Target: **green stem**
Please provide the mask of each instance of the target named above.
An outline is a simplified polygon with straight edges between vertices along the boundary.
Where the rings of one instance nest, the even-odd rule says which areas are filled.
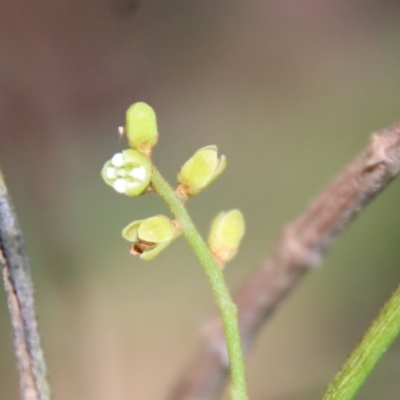
[[[176,195],[173,189],[165,180],[153,165],[152,183],[157,192],[166,202],[174,215],[180,222],[184,231],[184,235],[199,259],[204,269],[212,289],[220,314],[223,324],[228,351],[230,365],[231,381],[231,400],[248,400],[247,394],[244,361],[238,324],[237,309],[231,298],[221,270],[211,253],[208,247],[195,227],[183,203]]]
[[[384,306],[378,315],[364,335],[360,342],[350,355],[341,368],[328,387],[321,400],[349,400],[353,398],[380,358],[393,342],[400,330],[400,285]]]

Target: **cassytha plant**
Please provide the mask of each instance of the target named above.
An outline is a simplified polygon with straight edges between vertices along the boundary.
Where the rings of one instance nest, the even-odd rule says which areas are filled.
[[[132,243],[131,253],[145,260],[150,260],[156,256],[174,240],[181,235],[185,236],[201,263],[211,286],[223,324],[231,375],[230,400],[248,400],[244,362],[238,325],[237,308],[232,300],[225,282],[222,271],[226,263],[236,255],[245,228],[243,217],[239,210],[223,211],[213,220],[207,243],[202,238],[193,223],[185,207],[186,201],[206,188],[222,173],[226,166],[225,156],[218,157],[217,146],[211,145],[201,148],[183,165],[177,175],[178,184],[174,190],[164,179],[151,160],[151,152],[158,139],[156,116],[152,108],[144,103],[135,103],[127,110],[125,128],[121,129],[126,135],[130,148],[116,154],[104,165],[101,174],[105,182],[118,192],[130,196],[136,196],[154,192],[164,199],[173,215],[174,220],[165,215],[158,215],[132,222],[122,230],[122,236]],[[351,400],[355,395],[380,358],[400,332],[400,286],[386,304],[323,394],[320,400]],[[382,135],[398,135],[398,132],[383,132]],[[369,169],[372,161],[367,158],[366,164]],[[379,157],[386,152],[378,151]],[[362,166],[360,170],[364,173],[366,169]],[[376,138],[374,143],[381,143]]]
[[[165,200],[175,218],[159,215],[132,222],[122,230],[123,237],[133,243],[130,252],[144,260],[151,260],[180,235],[185,236],[199,259],[209,280],[223,324],[231,375],[231,400],[248,400],[244,364],[238,326],[237,309],[231,298],[222,273],[224,265],[235,256],[244,232],[244,222],[242,214],[237,210],[220,213],[212,223],[207,244],[200,236],[185,208],[186,201],[204,189],[223,172],[227,162],[224,156],[218,157],[217,148],[212,145],[201,148],[183,165],[178,174],[178,183],[175,190],[166,182],[152,162],[151,151],[158,139],[156,117],[151,107],[143,103],[136,103],[127,110],[125,129],[130,148],[116,154],[105,164],[101,172],[103,179],[119,193],[134,196],[155,192]],[[276,305],[284,293],[298,281],[299,272],[293,273],[294,268],[304,274],[304,269],[314,265],[316,254],[319,258],[332,243],[332,239],[349,224],[356,214],[400,172],[400,123],[373,135],[371,142],[367,149],[350,164],[333,184],[320,196],[316,199],[312,206],[285,231],[284,238],[278,246],[277,253],[286,257],[276,257],[271,261],[275,271],[279,271],[279,266],[285,266],[278,275],[268,275],[268,282],[263,278],[261,290],[275,287],[267,304],[261,305],[264,314]],[[22,237],[12,203],[0,168],[0,263],[3,268],[4,287],[7,295],[17,361],[19,365],[21,398],[48,400],[51,394],[47,379],[47,369],[42,350],[34,308],[33,288],[29,262],[23,247]],[[327,388],[320,400],[352,400],[379,360],[391,345],[400,332],[400,285],[387,302]],[[219,370],[211,369],[213,385],[218,387],[223,379],[214,375]],[[292,246],[293,240],[301,246]],[[286,264],[280,264],[283,259]]]
[[[201,148],[182,166],[177,176],[178,184],[174,190],[164,179],[151,160],[151,153],[158,140],[158,131],[156,117],[153,109],[142,101],[129,107],[126,113],[126,123],[123,131],[126,135],[130,148],[115,154],[105,164],[101,172],[104,181],[119,193],[132,197],[153,192],[161,196],[167,204],[174,217],[174,220],[165,215],[157,215],[129,223],[122,231],[122,237],[133,243],[130,252],[144,260],[150,260],[156,256],[181,234],[185,237],[199,259],[211,286],[224,328],[231,375],[230,395],[232,400],[247,400],[246,377],[238,325],[237,308],[233,302],[223,276],[222,269],[236,254],[245,229],[244,220],[240,211],[235,209],[227,212],[222,212],[213,220],[207,243],[203,239],[194,225],[184,205],[191,197],[198,194],[212,183],[224,170],[226,166],[225,156],[218,157],[217,146],[211,145]]]

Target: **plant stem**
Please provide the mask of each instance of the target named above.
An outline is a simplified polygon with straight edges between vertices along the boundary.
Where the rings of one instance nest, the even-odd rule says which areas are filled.
[[[333,380],[329,385],[321,400],[348,400],[352,399],[373,369],[375,365],[393,342],[400,330],[400,285],[381,310],[378,315],[364,335],[359,343],[347,359]]]
[[[220,314],[224,328],[225,337],[227,345],[230,365],[231,381],[231,400],[248,400],[247,394],[244,362],[238,323],[237,308],[231,298],[220,267],[215,260],[206,244],[197,230],[187,212],[183,203],[176,195],[172,188],[161,175],[157,169],[153,166],[152,183],[157,192],[166,202],[174,215],[180,222],[184,231],[184,235],[202,264],[212,289]]]
[[[21,233],[10,195],[9,194],[0,168],[0,264],[3,268],[3,282],[6,293],[11,322],[15,352],[19,371],[21,400],[49,400],[51,397],[49,385],[47,379],[47,369],[44,357],[36,318],[31,271],[29,261],[25,252]]]

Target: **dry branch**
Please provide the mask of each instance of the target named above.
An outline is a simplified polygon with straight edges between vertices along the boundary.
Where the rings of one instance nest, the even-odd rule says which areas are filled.
[[[335,239],[370,201],[390,183],[400,171],[400,124],[393,127],[374,134],[368,146],[311,205],[307,210],[285,229],[271,257],[265,260],[261,267],[244,285],[236,297],[239,313],[239,320],[244,348],[249,349],[260,327],[278,304],[308,271],[321,263],[322,258],[327,249],[333,244]],[[188,367],[183,377],[169,398],[175,400],[212,400],[218,398],[228,374],[228,367],[225,360],[224,340],[221,322],[216,319],[208,328],[206,342],[199,354]]]
[[[2,175],[0,170],[0,263],[3,267],[3,280],[11,321],[15,351],[19,371],[21,400],[50,400],[50,393],[46,375],[46,367],[40,341],[34,307],[33,288],[29,262],[24,250],[22,238],[15,212]]]

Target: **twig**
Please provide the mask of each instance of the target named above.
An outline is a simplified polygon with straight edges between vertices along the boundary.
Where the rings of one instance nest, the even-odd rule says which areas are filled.
[[[11,200],[7,190],[1,170],[0,171],[0,263],[3,267],[3,278],[4,286],[7,296],[8,307],[10,314],[15,351],[19,370],[21,400],[50,400],[50,392],[46,377],[47,371],[41,346],[40,341],[34,307],[33,288],[28,258],[25,253],[21,234]]]
[[[249,349],[259,328],[276,306],[288,293],[305,273],[321,263],[323,255],[337,237],[369,202],[391,182],[400,171],[400,124],[373,135],[369,145],[310,206],[303,214],[285,229],[271,257],[266,260],[258,271],[245,284],[236,297],[236,303],[238,307],[240,328],[245,349]],[[216,399],[223,387],[227,373],[226,366],[218,351],[224,339],[220,322],[214,319],[208,326],[206,343],[198,355],[193,361],[169,398],[175,400],[209,400]]]

